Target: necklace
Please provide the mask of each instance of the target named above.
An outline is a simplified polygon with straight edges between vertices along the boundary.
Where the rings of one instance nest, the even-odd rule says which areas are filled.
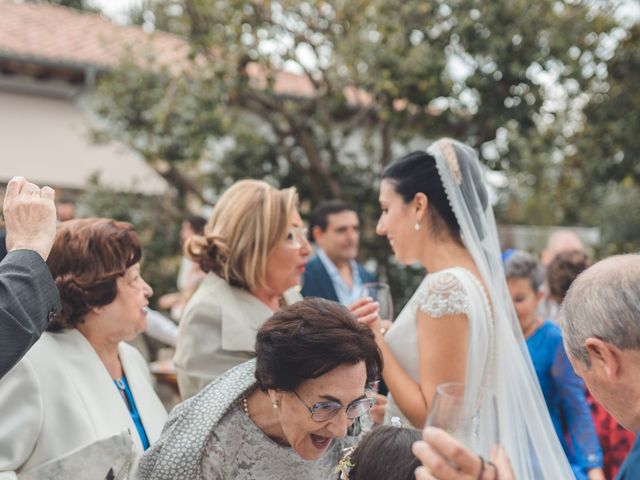
[[[251,418],[248,407],[247,395],[242,398],[242,407],[243,411],[248,418]]]

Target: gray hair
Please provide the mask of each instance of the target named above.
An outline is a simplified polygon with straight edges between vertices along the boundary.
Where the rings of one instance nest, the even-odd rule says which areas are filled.
[[[597,263],[580,274],[570,287],[561,308],[559,320],[568,353],[588,367],[590,366],[587,350],[584,346],[586,339],[593,337],[598,338],[620,349],[640,350],[640,254],[629,254],[610,257]]]
[[[525,278],[530,280],[533,291],[537,293],[545,278],[544,269],[536,257],[524,251],[517,251],[511,255],[505,263],[505,272],[507,280]]]

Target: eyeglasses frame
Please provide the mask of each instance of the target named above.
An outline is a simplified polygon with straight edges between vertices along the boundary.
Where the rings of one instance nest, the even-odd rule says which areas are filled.
[[[352,418],[347,414],[348,410],[354,405],[367,402],[370,410],[375,404],[374,391],[369,389],[365,389],[365,397],[355,400],[347,405],[344,406],[339,403],[334,401],[318,402],[312,406],[308,406],[304,399],[299,395],[295,389],[292,391],[309,412],[313,421],[319,423],[327,422],[337,416],[340,411],[344,409],[348,419],[354,420],[365,414],[366,412]],[[321,408],[327,404],[337,404],[341,407],[334,410],[336,412],[326,419],[320,420],[313,419],[314,414]]]

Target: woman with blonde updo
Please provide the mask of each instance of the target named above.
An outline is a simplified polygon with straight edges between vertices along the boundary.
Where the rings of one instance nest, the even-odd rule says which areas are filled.
[[[284,292],[299,284],[310,250],[302,220],[297,210],[298,197],[295,188],[277,189],[262,181],[242,180],[231,186],[218,201],[205,228],[204,235],[191,237],[185,247],[187,253],[207,274],[186,307],[180,324],[176,352],[174,360],[178,374],[178,384],[183,399],[193,396],[209,383],[229,369],[255,356],[254,345],[258,329],[280,306]]]

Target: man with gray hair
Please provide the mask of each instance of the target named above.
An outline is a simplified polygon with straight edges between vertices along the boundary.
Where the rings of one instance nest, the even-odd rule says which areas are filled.
[[[563,334],[566,351],[577,374],[582,377],[595,399],[626,428],[635,432],[640,431],[640,254],[631,254],[611,257],[599,262],[582,273],[571,286],[563,303],[559,319]],[[496,450],[492,456],[493,463],[488,463],[463,446],[451,436],[439,429],[427,428],[423,436],[425,441],[414,444],[414,452],[429,470],[417,469],[416,478],[420,480],[425,479],[458,480],[473,478],[492,480],[498,477],[502,480],[514,479],[508,461],[502,450]],[[616,480],[630,480],[640,478],[640,442],[636,443],[616,476]]]
[[[580,275],[570,288],[564,301],[560,317],[566,349],[576,373],[582,377],[594,398],[626,428],[634,432],[640,431],[640,255],[632,254],[611,257],[596,264]],[[640,443],[636,443],[618,473],[617,479],[640,479]]]

